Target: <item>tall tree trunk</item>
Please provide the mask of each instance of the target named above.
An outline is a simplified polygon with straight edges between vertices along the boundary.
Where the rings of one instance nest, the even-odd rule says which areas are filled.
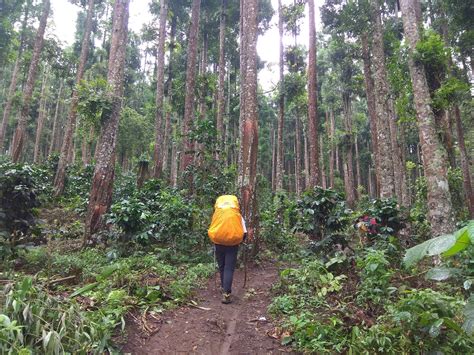
[[[226,72],[225,67],[225,39],[226,17],[226,12],[227,0],[221,0],[221,8],[219,32],[219,53],[218,76],[217,119],[216,117],[217,139],[217,151],[216,158],[219,160],[220,152],[225,150],[224,149],[225,142],[224,125],[225,97],[225,76]]]
[[[295,159],[296,163],[295,167],[296,181],[295,187],[296,185],[296,192],[298,196],[300,195],[302,191],[301,184],[301,137],[300,118],[298,114],[297,114],[295,118],[296,122],[295,123],[295,140],[296,148],[295,152],[296,156]]]
[[[433,236],[449,233],[453,231],[455,226],[453,210],[447,177],[447,162],[446,153],[441,144],[436,132],[433,112],[430,106],[431,99],[424,68],[422,64],[417,62],[412,58],[420,38],[419,30],[415,10],[419,5],[418,1],[414,0],[401,0],[400,2],[402,13],[403,24],[405,35],[409,48],[408,62],[413,88],[414,99],[418,122],[420,140],[423,157],[423,165],[427,181],[428,195],[428,213]]]
[[[335,174],[336,154],[335,131],[335,119],[333,110],[331,108],[329,116],[330,122],[330,145],[331,147],[329,163],[329,186],[332,190],[335,186]]]
[[[272,142],[272,181],[272,191],[275,192],[276,190],[276,157],[277,153],[276,138],[276,131],[277,130],[273,129]]]
[[[259,244],[258,231],[258,226],[256,188],[257,164],[258,138],[258,113],[257,90],[257,54],[256,49],[258,30],[257,22],[258,4],[258,0],[241,0],[241,31],[240,36],[241,77],[240,136],[241,145],[239,154],[238,185],[240,189],[241,205],[244,218],[247,222],[254,233],[254,254],[258,251]]]
[[[379,5],[378,0],[371,0],[372,19],[374,24],[373,39],[373,59],[375,79],[374,81],[375,91],[375,105],[377,116],[377,131],[378,135],[377,139],[379,159],[380,198],[392,198],[395,194],[395,188],[394,167],[392,159],[393,153],[391,145],[390,128],[390,120],[391,120],[389,104],[389,95],[390,95],[387,78],[387,73],[385,65],[385,57],[383,39],[383,30],[381,22]]]
[[[308,137],[307,126],[304,126],[303,134],[304,144],[304,157],[305,177],[305,190],[309,190],[311,186],[310,181],[310,169],[309,156]]]
[[[349,206],[352,208],[355,206],[356,197],[355,192],[355,188],[353,166],[353,144],[352,121],[352,105],[350,95],[349,93],[343,93],[343,108],[344,122],[346,134],[343,143],[343,148],[344,152],[343,157],[343,165],[344,181],[346,196],[346,200]]]
[[[324,158],[324,152],[323,139],[322,134],[319,138],[320,148],[320,161],[321,181],[321,185],[323,189],[326,189],[327,187],[327,181],[325,165]]]
[[[103,225],[103,216],[108,210],[110,206],[112,198],[112,192],[114,177],[114,169],[118,128],[122,104],[126,52],[128,35],[129,0],[116,0],[114,6],[111,45],[110,49],[107,80],[111,88],[111,95],[112,105],[110,113],[105,117],[100,118],[103,123],[98,143],[98,149],[97,160],[92,181],[89,203],[86,219],[85,226],[84,244],[87,245],[90,237],[101,229]]]
[[[28,0],[25,5],[25,11],[23,19],[22,24],[20,39],[20,45],[18,51],[17,57],[13,68],[11,80],[8,92],[7,100],[4,109],[2,122],[0,128],[0,154],[3,153],[5,137],[9,119],[10,118],[11,110],[13,105],[14,95],[15,94],[18,80],[18,76],[20,69],[21,58],[23,53],[25,38],[26,29],[29,13],[31,2],[31,0]]]
[[[284,122],[285,99],[284,90],[284,60],[283,37],[283,17],[281,0],[278,0],[279,24],[279,94],[279,102],[277,128],[277,146],[276,169],[276,190],[283,190],[284,161],[283,136]]]
[[[173,16],[171,23],[169,50],[168,77],[166,89],[167,103],[168,101],[170,108],[172,104],[173,92],[172,82],[173,76],[173,58],[175,43],[176,26],[177,24],[176,16]],[[172,128],[171,115],[171,108],[166,111],[165,125],[165,129],[163,143],[164,150],[163,163],[164,165],[163,170],[168,172],[169,162],[170,140]],[[171,176],[171,171],[169,176]]]
[[[159,23],[159,37],[157,51],[157,72],[156,95],[156,105],[155,128],[154,166],[153,172],[154,178],[160,178],[162,172],[163,160],[163,150],[167,148],[163,145],[162,138],[164,136],[163,131],[163,114],[164,108],[163,104],[164,98],[164,82],[165,60],[165,50],[166,28],[166,22],[168,11],[168,0],[161,0]]]
[[[318,166],[319,166],[318,145],[318,137],[317,98],[317,82],[316,59],[316,38],[315,19],[314,0],[308,0],[309,8],[309,33],[308,78],[308,120],[309,136],[308,134],[309,146],[310,174],[310,187],[314,187],[318,185],[319,181]]]
[[[45,65],[43,72],[43,76],[41,89],[40,98],[38,117],[37,124],[35,141],[33,161],[35,164],[39,162],[41,136],[44,124],[44,121],[46,113],[46,96],[45,92],[48,79],[48,71]]]
[[[469,168],[469,157],[466,149],[464,136],[464,132],[462,124],[461,115],[459,107],[456,105],[454,108],[456,127],[458,141],[460,153],[461,167],[463,174],[463,183],[466,200],[467,205],[469,213],[471,219],[474,219],[474,196],[472,187],[471,182],[471,178]]]
[[[53,125],[52,129],[51,138],[48,154],[48,156],[52,155],[56,149],[57,148],[56,144],[57,140],[57,134],[58,128],[57,130],[58,124],[59,110],[61,103],[61,99],[63,87],[63,81],[61,81],[57,98],[54,117],[53,120]]]
[[[62,194],[64,190],[65,182],[66,169],[71,157],[71,152],[73,145],[73,138],[76,126],[77,110],[79,99],[77,88],[84,75],[89,49],[89,42],[93,24],[94,10],[95,0],[88,0],[88,9],[84,33],[82,41],[81,52],[76,77],[75,87],[73,89],[70,108],[59,160],[54,181],[54,195],[58,196]]]
[[[196,73],[197,50],[199,30],[199,24],[201,0],[193,0],[192,5],[191,24],[189,30],[189,36],[187,54],[186,86],[185,93],[185,102],[183,124],[182,130],[183,140],[183,150],[181,158],[181,162],[180,171],[183,172],[192,164],[194,155],[194,143],[191,139],[190,134],[194,117],[194,96]]]
[[[30,112],[30,107],[40,58],[43,47],[44,39],[44,35],[50,10],[50,0],[43,0],[43,9],[38,30],[36,36],[26,84],[23,93],[23,101],[17,126],[13,137],[12,152],[12,161],[17,162],[20,160],[25,143],[26,135],[26,127]]]
[[[378,141],[377,118],[375,99],[375,93],[374,84],[372,76],[370,55],[367,34],[363,33],[361,36],[361,43],[364,68],[364,79],[365,85],[369,119],[370,127],[372,159],[375,171],[375,183],[374,196],[379,196],[380,186],[379,177],[381,173],[380,170]]]
[[[356,173],[356,181],[357,185],[356,189],[358,194],[359,189],[362,185],[361,173],[360,166],[359,146],[358,141],[358,136],[356,133],[355,138],[355,145],[354,143],[355,149],[355,153]]]

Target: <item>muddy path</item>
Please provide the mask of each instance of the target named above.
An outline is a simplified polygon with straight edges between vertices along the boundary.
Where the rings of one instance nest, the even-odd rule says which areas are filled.
[[[248,270],[247,288],[243,289],[244,270],[236,270],[234,275],[233,292],[233,303],[226,305],[221,303],[221,296],[216,286],[216,275],[208,282],[207,287],[197,291],[194,306],[186,306],[154,318],[147,317],[145,321],[146,327],[152,334],[147,336],[143,329],[143,318],[137,317],[128,322],[128,341],[123,349],[123,353],[142,354],[185,354],[189,353],[202,354],[271,354],[288,353],[290,350],[280,345],[280,341],[272,337],[275,332],[275,325],[271,323],[267,308],[271,300],[270,294],[272,284],[278,279],[278,269],[274,266],[268,264],[264,266],[254,266]]]

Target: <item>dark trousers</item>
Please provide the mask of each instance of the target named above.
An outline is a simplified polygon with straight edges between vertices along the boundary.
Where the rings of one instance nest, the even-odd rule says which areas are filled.
[[[215,249],[216,257],[219,268],[220,275],[221,281],[221,286],[225,293],[231,293],[231,289],[232,285],[234,270],[236,265],[237,258],[238,246],[225,246],[216,244]]]

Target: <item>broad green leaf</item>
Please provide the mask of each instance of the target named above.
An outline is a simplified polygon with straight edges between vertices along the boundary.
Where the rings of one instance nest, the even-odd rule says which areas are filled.
[[[430,280],[441,281],[445,280],[453,276],[458,273],[459,273],[459,270],[455,268],[436,267],[429,270],[426,275],[425,278]]]
[[[428,240],[411,248],[407,250],[405,255],[403,259],[403,263],[408,267],[412,266],[428,254],[427,253],[431,240]]]
[[[448,250],[441,254],[445,257],[448,257],[454,255],[463,250],[467,248],[471,242],[469,237],[468,234],[467,227],[464,227],[456,232],[454,235],[456,241],[454,245]]]
[[[469,221],[468,225],[466,226],[468,235],[472,243],[473,242],[474,244],[474,220],[470,220],[472,221]]]
[[[91,290],[95,288],[99,283],[100,282],[95,282],[90,284],[89,284],[77,290],[70,295],[70,298],[72,298],[82,294]]]

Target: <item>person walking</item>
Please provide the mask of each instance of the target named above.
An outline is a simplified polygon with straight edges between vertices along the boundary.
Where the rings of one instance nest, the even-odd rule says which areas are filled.
[[[214,212],[210,226],[208,230],[208,235],[210,239],[214,244],[215,254],[219,269],[222,292],[222,303],[227,304],[231,303],[231,297],[233,277],[236,264],[239,245],[246,239],[247,233],[245,222],[240,212],[240,207],[237,197],[233,195],[223,195],[218,197],[214,206]]]

